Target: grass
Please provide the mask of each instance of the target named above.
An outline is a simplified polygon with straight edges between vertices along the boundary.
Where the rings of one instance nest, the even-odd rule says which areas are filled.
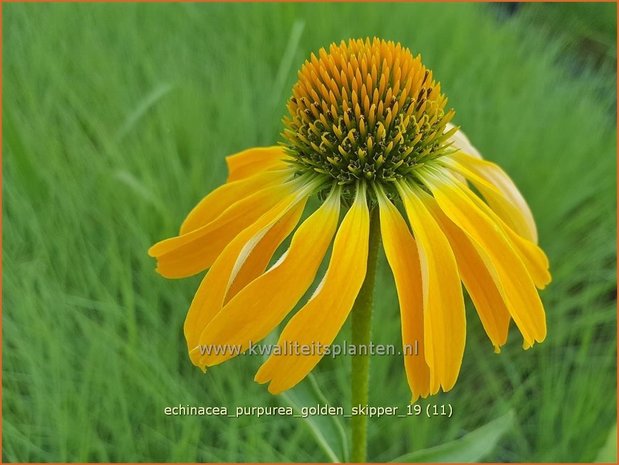
[[[383,462],[409,451],[452,440],[513,408],[517,425],[486,459],[494,461],[593,461],[616,421],[616,357],[615,76],[585,67],[573,74],[563,38],[537,30],[524,16],[500,21],[488,6],[460,4],[186,4],[5,4],[3,39],[3,461],[326,461],[302,420],[279,417],[245,418],[165,417],[162,408],[171,405],[277,405],[280,400],[252,381],[260,360],[243,356],[203,374],[187,360],[181,322],[200,278],[169,282],[157,276],[146,250],[153,242],[174,233],[184,215],[198,199],[225,179],[224,156],[250,146],[271,144],[277,140],[284,104],[298,67],[311,50],[348,37],[377,35],[397,40],[417,51],[442,83],[460,123],[484,155],[502,164],[519,185],[537,218],[541,243],[551,259],[554,283],[542,293],[548,315],[549,339],[527,352],[515,330],[501,355],[495,355],[473,311],[468,312],[467,348],[460,380],[452,392],[430,399],[435,404],[452,403],[454,417],[370,420],[369,459]],[[371,404],[405,406],[409,397],[400,358],[378,356],[372,360]],[[380,257],[374,332],[375,342],[399,343],[399,324],[396,295],[385,259]],[[349,359],[324,360],[314,373],[333,405],[348,405]]]
[[[616,6],[612,3],[579,3],[570,5],[563,3],[540,3],[526,5],[526,14],[539,25],[550,29],[555,33],[560,35],[588,64],[598,67],[616,68],[617,53],[616,46]]]

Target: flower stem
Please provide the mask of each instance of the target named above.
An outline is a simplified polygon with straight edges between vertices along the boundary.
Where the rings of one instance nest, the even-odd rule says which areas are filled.
[[[366,276],[352,310],[352,344],[357,348],[363,347],[362,353],[352,357],[352,376],[351,380],[352,396],[352,407],[368,405],[369,393],[369,373],[370,361],[369,346],[371,339],[371,322],[374,286],[375,282],[377,260],[380,238],[379,210],[376,206],[371,214],[367,268]],[[355,415],[351,417],[352,427],[352,444],[351,461],[361,463],[366,461],[367,447],[367,415]]]

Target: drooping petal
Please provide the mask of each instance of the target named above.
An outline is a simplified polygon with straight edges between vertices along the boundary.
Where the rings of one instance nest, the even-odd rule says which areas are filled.
[[[463,296],[456,261],[449,243],[441,229],[428,210],[425,204],[429,195],[420,189],[414,189],[401,182],[398,186],[416,240],[421,268],[424,310],[424,328],[426,361],[430,369],[431,381],[430,379],[431,393],[436,393],[441,385],[445,391],[452,388],[456,381],[460,370],[465,345],[466,325]]]
[[[505,225],[504,230],[512,245],[525,265],[534,283],[538,289],[543,289],[551,282],[552,278],[549,269],[549,261],[543,250],[535,244],[522,237]],[[497,222],[501,222],[500,218],[494,218]],[[491,216],[493,212],[488,212],[489,216]]]
[[[496,353],[505,344],[508,334],[510,319],[509,311],[490,273],[482,259],[470,240],[442,211],[433,199],[426,203],[434,217],[449,240],[457,262],[460,275],[476,309],[486,333],[494,346]]]
[[[359,187],[353,204],[343,220],[335,239],[331,258],[324,279],[308,303],[288,322],[279,339],[278,346],[282,348],[282,354],[278,355],[273,354],[260,368],[255,378],[260,384],[269,381],[269,392],[276,394],[293,387],[307,375],[321,359],[325,352],[317,348],[328,346],[332,343],[345,321],[352,307],[364,280],[367,268],[368,246],[370,218],[364,188]],[[301,351],[290,351],[285,348],[295,346]],[[311,350],[309,355],[303,353],[303,346]]]
[[[302,214],[305,201],[293,209],[268,231],[249,255],[236,275],[226,295],[226,301],[228,301],[254,279],[264,273],[276,250],[286,238],[287,238],[297,225]]]
[[[291,177],[291,173],[286,170],[268,171],[260,172],[246,178],[224,184],[213,191],[203,198],[190,212],[182,224],[180,230],[181,235],[186,234],[207,224],[215,219],[229,207],[236,202],[251,195],[256,192],[267,187],[284,183],[287,177]]]
[[[514,250],[523,262],[535,284],[539,289],[543,289],[552,280],[549,270],[549,261],[543,250],[536,244],[524,238],[518,234],[505,223],[494,211],[469,189],[465,187],[464,191],[475,204],[494,221],[500,226]]]
[[[453,142],[453,147],[458,149],[479,159],[483,158],[480,153],[472,144],[464,132],[460,128],[450,139],[451,142]],[[447,123],[445,130],[445,132],[448,132],[456,126],[451,123]]]
[[[443,159],[443,163],[465,177],[480,191],[497,215],[519,234],[537,245],[538,237],[535,221],[528,205],[512,180],[499,166],[491,162],[475,158],[461,152],[457,152]]]
[[[260,172],[275,168],[282,168],[286,166],[284,161],[287,157],[282,147],[275,146],[269,147],[261,147],[251,148],[231,156],[226,157],[226,161],[229,173],[227,182],[231,182],[245,178]]]
[[[546,325],[543,307],[530,275],[521,259],[510,243],[502,228],[477,206],[470,196],[466,194],[466,186],[454,179],[431,172],[425,171],[422,179],[428,185],[441,209],[471,240],[490,272],[516,324],[523,335],[526,347],[530,347],[535,341],[542,342],[546,335]]]
[[[219,313],[201,333],[195,344],[215,346],[237,345],[245,350],[250,344],[260,341],[282,321],[308,289],[313,281],[337,227],[340,205],[339,191],[333,191],[321,207],[302,223],[295,233],[289,248],[282,258],[265,273],[251,282],[229,301]],[[198,361],[199,366],[209,366],[218,364],[234,356],[236,354],[212,354],[201,357]]]
[[[424,327],[422,280],[416,241],[413,238],[407,225],[395,206],[389,201],[380,189],[377,193],[380,211],[381,234],[384,250],[395,280],[400,310],[404,362],[409,386],[412,392],[412,403],[420,396],[425,398],[430,392],[430,370],[426,362],[425,355],[423,327]]]
[[[520,235],[509,226],[498,214],[469,189],[463,185],[463,191],[473,202],[479,208],[493,220],[496,224],[500,226],[515,252],[517,253],[527,269],[535,284],[539,289],[543,289],[547,284],[551,282],[551,276],[549,272],[549,262],[547,257],[541,248],[533,242]]]
[[[211,320],[218,314],[224,305],[226,295],[235,279],[236,275],[242,271],[249,258],[255,252],[262,254],[258,249],[263,245],[263,240],[274,230],[281,228],[281,223],[285,223],[284,229],[288,229],[288,223],[300,216],[309,195],[308,189],[301,191],[297,194],[283,199],[251,225],[238,234],[224,249],[203,279],[193,300],[187,315],[184,326],[185,336],[192,361],[196,364],[200,354],[196,348],[198,344],[198,337]]]
[[[164,240],[152,246],[148,252],[150,256],[157,258],[157,271],[162,275],[169,278],[180,278],[190,276],[209,268],[228,243],[239,233],[278,203],[282,198],[295,197],[300,184],[297,180],[289,182],[270,186],[240,200],[229,207],[214,220],[207,224],[189,233]]]

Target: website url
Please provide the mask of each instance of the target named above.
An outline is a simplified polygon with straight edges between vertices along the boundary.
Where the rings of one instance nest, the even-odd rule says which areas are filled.
[[[245,350],[241,344],[228,344],[222,345],[210,344],[197,346],[201,356],[237,356],[242,355],[265,356],[330,356],[334,358],[340,356],[355,356],[359,355],[380,356],[392,356],[399,355],[410,356],[419,354],[419,348],[418,341],[401,347],[390,344],[375,344],[371,342],[367,344],[353,344],[346,341],[340,344],[325,344],[318,342],[302,344],[297,341],[289,341],[283,344],[255,344],[251,341]]]

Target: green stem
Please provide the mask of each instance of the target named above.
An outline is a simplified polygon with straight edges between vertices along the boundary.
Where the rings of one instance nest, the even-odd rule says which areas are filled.
[[[352,376],[351,380],[352,396],[352,406],[364,406],[368,404],[369,394],[369,374],[370,360],[369,347],[371,340],[371,321],[374,287],[378,252],[380,241],[380,230],[378,208],[375,207],[371,215],[367,269],[366,277],[351,312],[352,324],[352,344],[358,348],[363,347],[363,353],[352,357]],[[352,444],[351,461],[361,463],[366,461],[367,447],[367,415],[356,415],[351,417],[352,427]]]

